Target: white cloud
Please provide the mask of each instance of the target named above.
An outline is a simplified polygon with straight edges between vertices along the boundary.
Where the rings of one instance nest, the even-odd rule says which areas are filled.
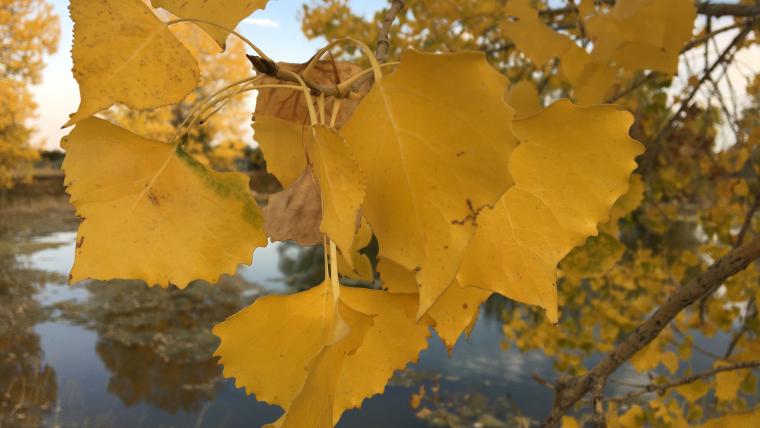
[[[280,23],[271,19],[265,18],[248,18],[243,21],[244,24],[252,25],[254,26],[268,28],[280,28]]]

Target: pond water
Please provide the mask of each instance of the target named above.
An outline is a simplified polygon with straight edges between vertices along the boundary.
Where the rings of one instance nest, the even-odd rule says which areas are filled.
[[[209,328],[262,295],[272,293],[290,293],[313,284],[322,262],[309,251],[278,243],[255,252],[255,267],[241,267],[236,276],[223,278],[218,285],[196,284],[184,291],[162,290],[127,281],[91,282],[70,287],[65,282],[73,261],[76,219],[66,210],[54,220],[29,214],[1,219],[0,236],[0,426],[109,427],[251,427],[274,421],[282,411],[247,395],[229,379],[224,379],[213,355],[217,343]],[[497,427],[542,420],[551,407],[552,393],[532,379],[534,373],[551,380],[556,376],[551,360],[538,351],[523,353],[514,347],[504,350],[501,328],[502,300],[492,299],[485,306],[470,338],[462,339],[450,355],[434,335],[418,362],[398,372],[384,393],[366,400],[361,409],[349,411],[343,417],[339,427],[416,427],[439,426]],[[415,410],[410,404],[410,398],[423,384],[431,397]],[[626,366],[617,377],[634,382],[645,381]],[[619,387],[610,384],[611,395]],[[709,360],[694,365],[710,365]]]

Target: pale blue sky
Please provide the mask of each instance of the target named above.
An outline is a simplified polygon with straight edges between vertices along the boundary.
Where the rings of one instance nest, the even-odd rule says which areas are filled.
[[[58,146],[61,137],[67,134],[69,130],[61,130],[60,126],[66,122],[69,114],[77,109],[79,101],[79,90],[71,72],[70,48],[72,44],[72,24],[67,9],[69,0],[48,0],[53,4],[56,12],[61,18],[62,33],[58,52],[48,59],[48,65],[44,73],[42,84],[32,88],[39,106],[37,119],[35,125],[39,131],[35,142],[43,145],[47,148],[54,148]],[[265,10],[256,12],[239,26],[239,31],[254,42],[270,56],[278,60],[292,62],[302,62],[308,60],[324,42],[319,40],[310,41],[306,39],[301,31],[298,16],[304,2],[292,0],[271,0]],[[386,6],[387,0],[352,0],[352,6],[358,12],[369,15]]]

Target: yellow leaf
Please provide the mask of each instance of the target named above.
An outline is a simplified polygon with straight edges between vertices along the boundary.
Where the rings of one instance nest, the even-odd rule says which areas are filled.
[[[433,320],[436,332],[450,351],[452,350],[462,333],[470,329],[477,317],[480,305],[487,300],[491,293],[488,291],[471,287],[462,287],[455,281],[438,299],[426,314]],[[381,259],[377,266],[385,288],[393,293],[417,294],[418,288],[414,274],[391,260]]]
[[[303,386],[283,416],[269,427],[297,428],[308,427],[325,428],[334,426],[338,421],[344,409],[342,398],[344,382],[350,382],[355,379],[345,379],[344,371],[350,370],[349,363],[350,358],[362,345],[366,335],[373,324],[372,317],[343,306],[340,311],[341,318],[350,326],[350,331],[346,337],[336,343],[327,346],[309,363],[307,370],[309,374]],[[388,380],[384,379],[383,384]]]
[[[715,394],[718,399],[722,401],[731,401],[736,399],[742,382],[747,374],[747,370],[731,370],[717,373],[715,376],[716,387],[715,385]],[[720,365],[715,366],[719,367]]]
[[[515,109],[515,115],[519,118],[531,115],[537,113],[541,110],[541,103],[538,91],[534,84],[528,81],[522,81],[510,87],[506,95],[506,100],[509,105]]]
[[[351,250],[357,226],[358,212],[364,198],[365,190],[364,178],[356,163],[352,158],[345,140],[335,131],[323,126],[315,126],[312,131],[315,137],[306,141],[306,150],[313,175],[319,185],[322,204],[322,221],[320,230],[332,240],[344,254]],[[352,267],[352,259],[348,257],[349,266]]]
[[[137,109],[148,109],[179,102],[198,84],[200,75],[198,64],[191,54],[141,0],[104,0],[95,2],[88,0],[72,0],[70,7],[71,16],[75,24],[72,54],[74,65],[74,75],[80,86],[81,101],[78,111],[70,116],[67,127],[117,103],[122,103]]]
[[[586,28],[594,43],[593,56],[601,61],[611,61],[630,71],[649,69],[671,74],[676,74],[681,49],[691,37],[696,16],[696,8],[692,0],[619,0],[609,13],[594,15],[587,20]]]
[[[505,34],[514,41],[516,45],[537,67],[541,67],[553,58],[560,58],[560,69],[562,74],[573,87],[575,101],[583,105],[592,105],[604,102],[617,78],[617,70],[606,63],[594,58],[570,38],[553,30],[540,19],[537,10],[532,7],[530,0],[513,0],[507,3],[507,14],[515,19],[504,20],[501,27]]]
[[[732,414],[708,420],[705,424],[701,424],[699,428],[747,428],[760,426],[760,406],[750,411]]]
[[[152,0],[152,7],[162,8],[181,18],[204,20],[228,29],[234,30],[238,23],[257,10],[264,9],[269,0]],[[229,32],[216,26],[203,23],[197,23],[201,28],[214,38],[214,39],[224,50]]]
[[[426,390],[424,385],[420,385],[420,386],[417,393],[412,394],[410,398],[410,406],[415,410],[419,408],[422,402],[426,395]]]
[[[327,280],[320,285],[306,291],[287,296],[267,296],[258,299],[251,305],[214,327],[213,331],[222,341],[215,355],[221,356],[220,363],[224,365],[225,377],[235,377],[236,387],[245,387],[247,393],[255,393],[258,400],[281,406],[287,410],[300,392],[309,374],[309,365],[328,346],[336,342],[339,319],[331,282]]]
[[[673,352],[670,351],[662,353],[660,358],[662,363],[668,370],[671,374],[675,374],[679,367],[679,361],[677,355]]]
[[[584,245],[573,249],[561,262],[561,268],[567,277],[577,280],[583,278],[599,278],[604,276],[620,259],[625,252],[625,248],[622,243],[615,238],[605,233],[588,238]]]
[[[377,81],[342,131],[368,181],[363,212],[378,239],[380,255],[416,272],[416,280],[421,285],[418,317],[425,313],[453,281],[458,265],[455,261],[461,259],[474,232],[474,220],[478,211],[493,203],[513,183],[505,167],[516,142],[509,125],[513,112],[503,100],[507,80],[490,66],[482,53],[428,54],[407,50],[402,56],[400,66],[393,74]]]
[[[258,299],[254,304],[216,326],[213,332],[222,340],[216,355],[221,356],[225,376],[235,378],[237,387],[245,387],[247,392],[256,394],[257,399],[283,407],[287,411],[275,426],[296,426],[332,427],[345,410],[360,406],[364,399],[382,391],[395,370],[403,368],[407,363],[415,361],[420,351],[426,347],[429,334],[427,324],[415,322],[415,296],[393,294],[381,291],[346,287],[341,287],[338,305],[341,319],[351,328],[347,335],[336,337],[336,305],[329,281],[325,281],[322,285],[290,296],[269,296]]]
[[[708,393],[710,389],[710,385],[703,380],[700,379],[693,382],[683,385],[679,386],[675,388],[676,392],[683,396],[688,402],[693,403],[700,399]]]
[[[309,129],[301,124],[276,117],[257,113],[253,126],[255,140],[259,145],[265,157],[267,171],[276,177],[283,187],[287,188],[292,186],[302,174],[307,164],[304,147],[307,141],[314,137]]]
[[[510,170],[517,184],[504,194],[493,209],[484,209],[478,218],[478,229],[461,266],[458,277],[460,284],[485,288],[521,302],[544,307],[551,322],[557,322],[556,268],[560,260],[588,237],[597,234],[597,224],[609,218],[609,212],[614,203],[628,188],[629,176],[636,166],[634,159],[644,147],[627,135],[632,122],[632,116],[611,106],[580,108],[562,99],[535,116],[514,121],[513,127],[521,142],[510,159]]]
[[[630,409],[623,414],[618,417],[610,418],[609,423],[609,428],[630,428],[639,427],[643,425],[640,421],[644,415],[643,409],[637,405],[633,405]]]
[[[580,428],[581,426],[577,420],[573,417],[569,416],[563,416],[562,419],[562,428]]]
[[[642,177],[638,174],[632,174],[629,187],[627,192],[615,202],[610,212],[610,220],[600,226],[600,230],[614,236],[618,235],[619,231],[618,221],[625,217],[639,207],[644,197],[645,188]]]
[[[248,187],[248,177],[238,173],[218,173],[203,166],[176,146],[139,137],[100,119],[92,118],[80,122],[61,145],[67,150],[63,167],[67,189],[78,215],[84,219],[78,233],[75,263],[71,272],[71,283],[88,278],[106,280],[116,278],[145,280],[148,284],[175,285],[183,289],[191,280],[202,279],[213,282],[223,273],[234,274],[238,264],[250,262],[254,248],[266,245],[267,241],[262,229],[262,217]]]
[[[560,56],[560,67],[562,74],[572,86],[574,93],[574,101],[582,105],[594,105],[605,102],[611,94],[611,90],[617,80],[618,70],[606,63],[595,59],[582,48],[574,44]]]
[[[368,246],[371,242],[373,234],[371,229],[365,218],[362,218],[358,231],[354,238],[353,243],[348,255],[340,254],[338,264],[340,275],[351,278],[372,282],[374,279],[374,273],[371,261],[367,255],[360,253],[360,251]],[[348,258],[352,259],[349,264]]]
[[[567,37],[556,32],[545,24],[539,17],[537,10],[531,6],[531,0],[510,0],[506,5],[506,13],[511,19],[504,20],[501,25],[502,30],[537,67],[541,67],[551,59],[559,56],[569,49],[574,42]]]
[[[748,185],[746,181],[742,179],[738,181],[738,182],[733,188],[734,193],[738,196],[745,197],[749,194],[749,189]]]

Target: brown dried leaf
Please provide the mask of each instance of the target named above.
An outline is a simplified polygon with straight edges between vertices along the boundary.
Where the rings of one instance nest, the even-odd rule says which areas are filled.
[[[268,205],[263,210],[265,221],[264,229],[273,241],[281,241],[292,240],[302,245],[314,245],[321,244],[323,240],[322,235],[319,229],[322,220],[321,199],[318,188],[312,175],[311,168],[307,167],[302,174],[291,187],[270,197]]]
[[[274,88],[260,90],[257,100],[255,112],[256,118],[260,115],[272,116],[309,126],[308,112],[305,97],[302,92],[285,89]],[[306,77],[309,81],[326,86],[336,85],[361,72],[362,68],[355,64],[348,62],[318,61]],[[336,121],[336,128],[341,129],[359,103],[360,99],[344,99]],[[278,63],[280,69],[291,71],[301,74],[308,64]],[[328,122],[332,112],[334,98],[326,98],[325,109]],[[287,83],[268,76],[259,83],[263,84],[278,84]],[[359,91],[360,95],[366,94],[370,87],[366,83]]]

